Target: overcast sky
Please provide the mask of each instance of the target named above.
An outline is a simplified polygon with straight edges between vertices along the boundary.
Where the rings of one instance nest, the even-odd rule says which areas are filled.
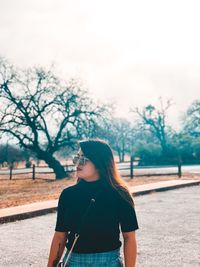
[[[122,0],[103,0],[99,1],[85,0],[0,0],[0,54],[6,57],[12,62],[20,66],[26,67],[36,65],[50,66],[53,62],[65,78],[77,75],[86,83],[93,97],[102,101],[117,101],[117,116],[132,118],[128,108],[136,106],[142,107],[147,104],[157,104],[160,95],[164,99],[172,98],[175,102],[169,114],[169,121],[175,128],[178,124],[180,116],[194,100],[200,98],[200,40],[199,29],[200,25],[199,6],[199,0],[170,0],[166,1],[160,0]]]

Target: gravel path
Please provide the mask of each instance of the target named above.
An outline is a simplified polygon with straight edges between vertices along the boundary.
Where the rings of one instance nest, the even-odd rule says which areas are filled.
[[[147,195],[135,197],[136,210],[140,229],[137,232],[138,250],[137,267],[200,267],[200,186],[193,186],[164,192],[154,193]],[[53,235],[56,218],[56,213],[52,213],[46,215],[20,221],[0,225],[0,267],[12,267],[16,266],[23,267],[33,266],[38,267],[46,267],[51,241]]]

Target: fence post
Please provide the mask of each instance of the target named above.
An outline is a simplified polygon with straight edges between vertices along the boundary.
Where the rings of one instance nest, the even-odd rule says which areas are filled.
[[[35,180],[35,164],[33,164],[32,175],[32,179]]]
[[[11,163],[10,168],[10,181],[12,178],[12,171],[13,167]]]
[[[182,177],[182,171],[181,164],[181,160],[179,160],[178,163],[178,176],[179,178]]]
[[[133,165],[134,158],[135,157],[131,156],[130,167],[130,176],[132,180],[134,176],[134,163]]]

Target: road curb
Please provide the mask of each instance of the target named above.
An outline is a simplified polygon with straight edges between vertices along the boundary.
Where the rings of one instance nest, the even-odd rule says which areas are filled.
[[[136,192],[132,192],[132,196],[134,197],[143,195],[152,193],[156,192],[160,192],[170,190],[186,187],[200,185],[200,181],[197,180],[196,182],[193,182],[185,184],[174,185],[163,187],[153,189],[149,189],[141,191]]]
[[[57,207],[51,207],[53,208],[44,209],[33,211],[17,214],[5,216],[4,217],[0,217],[0,224],[22,220],[35,217],[38,216],[39,216],[54,212],[57,210]]]
[[[48,201],[36,203],[4,209],[0,209],[0,224],[22,220],[34,217],[43,215],[54,212],[57,210],[57,203],[58,199],[53,201]],[[130,187],[130,190],[133,197],[135,197],[139,196],[156,192],[160,192],[184,187],[200,185],[200,180],[192,180],[194,181],[186,180],[183,184],[182,182],[177,180],[180,184],[171,184],[170,186],[170,180],[168,183],[169,185],[164,186],[160,186],[158,185],[165,182],[158,182],[158,183],[143,185],[145,186],[138,186]],[[141,190],[137,188],[143,188],[147,187],[146,188],[146,189]],[[40,208],[36,208],[33,206],[37,206],[37,203]],[[14,209],[18,210],[18,212],[13,212]],[[42,206],[44,202],[45,203],[43,208]],[[23,209],[27,211],[23,212]]]

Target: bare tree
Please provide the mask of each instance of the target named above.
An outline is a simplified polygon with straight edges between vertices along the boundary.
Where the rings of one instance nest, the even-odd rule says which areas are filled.
[[[200,137],[200,100],[195,100],[190,106],[187,111],[185,115],[184,116],[184,130],[190,134],[191,135],[195,137]]]
[[[112,127],[113,133],[113,137],[111,140],[112,145],[113,143],[113,148],[117,151],[120,163],[125,161],[125,154],[127,153],[131,153],[131,146],[133,139],[134,130],[129,121],[124,118],[116,118],[113,120]]]
[[[141,110],[139,108],[131,109],[129,110],[132,112],[138,115],[140,120],[141,131],[142,130],[147,130],[151,132],[157,139],[162,148],[162,152],[165,153],[167,149],[167,132],[166,134],[167,129],[166,120],[167,112],[171,105],[172,105],[172,101],[171,100],[167,100],[165,107],[162,100],[162,98],[159,98],[160,102],[160,108],[157,108],[151,104],[146,106]]]
[[[124,118],[115,117],[111,116],[112,117],[108,118],[100,124],[99,123],[98,132],[98,136],[107,140],[115,151],[117,152],[119,159],[120,162],[124,162],[125,158],[125,154],[127,153],[131,154],[131,152],[133,147],[132,142],[133,144],[134,134],[134,130],[129,121]]]
[[[58,160],[54,157],[54,153],[63,147],[76,147],[76,140],[87,136],[87,130],[96,118],[103,115],[106,108],[102,106],[95,105],[88,95],[87,90],[83,89],[79,81],[72,79],[67,82],[62,82],[59,78],[54,75],[52,70],[45,70],[42,68],[34,68],[26,70],[20,70],[16,69],[5,60],[1,58],[0,61],[0,133],[9,135],[16,139],[21,147],[28,149],[34,152],[39,160],[43,160],[54,170],[57,180],[66,176],[65,170]]]

